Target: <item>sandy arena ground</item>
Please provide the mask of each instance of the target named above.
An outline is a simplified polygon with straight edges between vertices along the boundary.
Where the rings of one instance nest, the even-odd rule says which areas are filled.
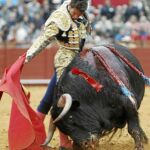
[[[127,132],[126,128],[117,133],[109,143],[109,137],[107,137],[103,139],[101,139],[100,144],[100,150],[132,150],[134,149],[134,145],[133,140]],[[11,99],[8,95],[4,94],[0,103],[0,150],[8,150],[9,148],[8,146],[7,133],[9,122],[10,113],[11,103]],[[139,116],[141,121],[141,125],[146,133],[149,139],[150,139],[150,88],[146,88],[146,91],[145,96],[143,102],[139,111]],[[28,90],[31,91],[31,103],[32,107],[36,109],[37,106],[40,100],[44,94],[46,87],[42,86],[27,86]],[[54,147],[58,147],[58,132],[56,132],[51,143],[51,146]],[[145,145],[145,150],[150,150],[150,144],[146,144],[148,145]],[[45,124],[47,128],[49,117],[49,116],[46,117]]]

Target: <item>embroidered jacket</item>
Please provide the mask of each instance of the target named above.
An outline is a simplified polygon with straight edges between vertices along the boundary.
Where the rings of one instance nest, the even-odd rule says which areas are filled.
[[[86,36],[86,32],[87,20],[83,18],[79,18],[76,22],[72,20],[67,8],[68,4],[67,2],[64,2],[59,9],[53,12],[46,22],[43,34],[35,41],[27,52],[27,56],[26,57],[27,61],[29,61],[40,52],[44,49],[45,49],[48,44],[54,40],[56,40],[58,43],[60,47],[55,56],[55,62],[54,60],[55,67],[57,74],[58,79],[66,66],[70,63],[77,53],[82,50]]]

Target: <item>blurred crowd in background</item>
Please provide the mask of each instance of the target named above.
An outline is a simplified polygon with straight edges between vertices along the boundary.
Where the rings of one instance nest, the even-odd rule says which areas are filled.
[[[107,43],[117,42],[125,44],[130,47],[143,46],[150,46],[150,11],[148,6],[141,0],[130,0],[128,4],[120,5],[113,7],[110,0],[105,0],[105,4],[102,5],[100,4],[96,7],[91,4],[88,9],[89,18],[91,23],[92,29],[91,34],[87,37],[86,44],[87,46],[96,45]],[[64,0],[45,0],[41,1],[35,0],[0,0],[0,46],[13,46],[25,48],[29,47],[32,43],[41,33],[45,22],[52,12],[56,9],[62,4]]]

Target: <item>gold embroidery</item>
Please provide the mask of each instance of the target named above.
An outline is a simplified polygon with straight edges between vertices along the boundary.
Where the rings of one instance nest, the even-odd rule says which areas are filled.
[[[45,27],[45,28],[42,35],[38,37],[34,43],[32,45],[27,52],[27,56],[26,57],[28,61],[29,61],[39,53],[46,48],[46,47],[50,42],[54,40],[56,35],[58,34],[59,30],[56,25],[55,23],[51,23],[49,26]]]
[[[70,35],[71,36],[75,33],[73,31],[69,31],[68,33],[68,37]]]
[[[55,22],[57,24],[58,28],[62,30],[63,31],[68,31],[71,25],[71,22],[72,20],[69,14],[68,15],[67,5],[62,5],[58,10],[54,11],[48,19],[45,24],[45,26],[49,25],[51,22]]]
[[[76,42],[69,43],[59,42],[57,43],[61,46],[59,47],[63,47],[67,49],[74,50],[78,50],[79,52],[79,42],[75,43]]]
[[[57,74],[57,79],[59,79],[63,72],[65,67],[67,67],[72,60],[75,56],[77,53],[77,51],[72,51],[72,50],[61,47],[57,52],[56,56],[55,54],[55,58],[54,62]]]
[[[76,30],[75,29],[74,34],[78,34],[78,30]]]
[[[80,38],[85,39],[87,35],[86,36],[87,31],[86,33],[86,28],[84,24],[82,23],[80,23],[79,32]]]
[[[59,33],[59,29],[60,30],[64,31],[62,35],[60,36],[69,38],[69,39],[68,43],[63,42],[61,41],[57,41],[60,46],[60,47],[55,56],[55,58],[54,62],[57,74],[57,81],[63,72],[65,67],[67,67],[72,60],[79,51],[79,48],[80,40],[86,37],[86,27],[81,22],[79,28],[77,26],[75,22],[73,22],[68,13],[66,6],[62,6],[62,7],[54,12],[48,19],[45,24],[45,28],[43,34],[35,41],[31,47],[27,52],[27,57],[29,60],[31,59],[46,47],[51,41],[56,39],[56,35]],[[67,31],[70,29],[71,31]],[[68,32],[68,36],[66,33]]]

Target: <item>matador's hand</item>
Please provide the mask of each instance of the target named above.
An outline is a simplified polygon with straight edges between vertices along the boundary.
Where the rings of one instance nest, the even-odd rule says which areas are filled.
[[[31,61],[32,57],[33,56],[28,55],[28,54],[27,52],[26,57],[24,64],[26,64]]]

